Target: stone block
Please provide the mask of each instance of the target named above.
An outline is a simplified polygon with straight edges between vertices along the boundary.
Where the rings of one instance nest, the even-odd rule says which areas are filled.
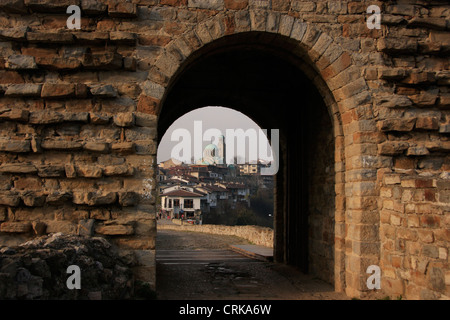
[[[64,221],[57,220],[53,221],[48,221],[46,222],[47,226],[46,231],[48,233],[58,233],[60,232],[66,234],[77,234],[77,225],[74,223],[70,221]]]
[[[109,34],[108,32],[96,31],[93,31],[89,32],[80,32],[74,33],[74,36],[77,41],[77,43],[87,43],[91,44],[95,43],[95,44],[99,43],[104,43],[109,40]]]
[[[113,98],[117,97],[118,94],[116,89],[111,85],[97,85],[93,86],[90,86],[90,92],[93,96],[103,98]]]
[[[317,40],[317,41],[311,49],[309,53],[310,58],[314,61],[317,61],[326,50],[328,47],[333,41],[333,39],[325,33],[322,33],[318,39]],[[342,84],[338,87],[341,87],[345,84]],[[360,74],[360,70],[358,70],[358,74]],[[356,78],[354,78],[350,80],[356,80]],[[357,68],[353,68],[354,71]]]
[[[30,27],[26,26],[17,26],[13,28],[1,29],[0,32],[0,38],[1,40],[12,41],[25,41],[26,39],[26,34]]]
[[[81,0],[81,6],[82,12],[88,15],[98,15],[103,14],[107,12],[107,4],[101,1],[93,0]]]
[[[312,1],[305,1],[297,0],[293,0],[291,6],[292,10],[302,12],[314,12],[316,9],[316,3]]]
[[[95,192],[74,192],[73,197],[73,202],[76,204],[83,205],[96,206],[107,205],[115,203],[117,199],[117,192],[103,192],[97,191]]]
[[[402,95],[389,94],[385,95],[379,95],[375,97],[375,102],[377,106],[389,108],[401,108],[408,107],[412,105],[412,101],[406,96]]]
[[[128,191],[126,192],[119,192],[118,195],[119,204],[125,207],[129,206],[133,206],[137,205],[139,201],[139,197],[137,193]]]
[[[0,151],[6,152],[17,153],[23,153],[30,152],[31,150],[31,146],[30,141],[26,140],[10,140],[12,139],[5,140],[1,139],[3,140],[0,140]]]
[[[188,7],[191,8],[201,9],[216,10],[223,10],[224,8],[224,0],[188,0]]]
[[[78,165],[77,167],[76,165],[76,170],[77,176],[81,177],[92,178],[99,178],[102,176],[103,172],[101,168],[97,166],[93,165]]]
[[[88,123],[89,121],[89,113],[87,112],[65,112],[61,115],[63,115],[63,120],[66,122],[77,122]]]
[[[30,114],[29,119],[29,123],[34,124],[54,124],[61,123],[63,122],[64,118],[63,114],[59,112],[51,110],[43,110],[41,111],[32,111]]]
[[[58,99],[74,97],[85,97],[87,93],[87,87],[83,84],[79,84],[57,83],[45,83],[42,88],[41,98],[56,98]]]
[[[422,254],[427,257],[431,258],[435,258],[435,259],[439,258],[439,250],[437,246],[431,245],[424,245],[422,250]]]
[[[28,163],[5,163],[0,166],[0,173],[4,173],[23,174],[35,173],[37,172],[37,168],[32,164]]]
[[[95,232],[104,235],[117,236],[130,235],[134,234],[134,229],[132,225],[126,225],[119,224],[115,225],[102,225],[98,226],[95,228]]]
[[[38,192],[30,192],[28,191],[21,195],[23,202],[26,206],[33,207],[40,207],[44,205],[46,201],[46,197],[47,196],[42,193]]]
[[[126,154],[135,152],[135,144],[132,142],[120,142],[118,143],[113,143],[111,147],[111,149],[115,152]]]
[[[409,147],[407,150],[406,155],[409,156],[423,156],[431,154],[425,146],[415,146],[413,147]]]
[[[279,29],[278,33],[285,36],[290,36],[292,28],[295,18],[291,16],[286,15],[282,15],[280,19],[279,25]]]
[[[396,38],[382,38],[378,40],[377,45],[377,49],[382,52],[389,54],[409,54],[417,52],[418,46],[417,40],[413,39],[409,40]]]
[[[89,151],[103,153],[108,153],[110,149],[110,145],[109,143],[101,142],[86,142],[84,145],[84,149]]]
[[[0,191],[0,205],[2,205],[14,207],[18,206],[20,203],[20,196],[17,192],[13,191]]]
[[[439,228],[440,226],[440,218],[439,216],[429,215],[425,215],[420,217],[420,221],[421,227],[430,228]],[[427,211],[429,211],[428,209]]]
[[[27,222],[3,222],[0,226],[0,232],[17,233],[26,233],[30,232],[31,228],[31,223]]]
[[[41,95],[42,84],[31,84],[27,83],[29,84],[12,84],[8,86],[5,92],[5,96],[16,97],[21,97],[19,96],[28,97],[40,97]]]
[[[404,289],[405,291],[404,285],[404,281],[399,279],[394,279],[383,277],[382,278],[381,288],[386,292],[390,294],[399,296],[400,295],[404,295]]]
[[[51,70],[58,71],[62,71],[75,70],[81,67],[81,63],[80,59],[72,58],[50,57],[43,57],[36,60],[39,67]]]
[[[14,179],[14,188],[17,190],[38,190],[42,189],[42,180],[39,178],[32,176],[19,176]]]
[[[388,119],[377,122],[377,126],[381,131],[386,132],[392,131],[407,132],[412,131],[416,122],[416,118],[407,118],[403,119]]]
[[[342,71],[344,70],[352,64],[351,57],[347,52],[344,52],[344,53],[327,67],[321,71],[321,73],[324,79],[327,80],[336,76]],[[330,46],[325,52],[323,56],[321,57],[326,57],[326,52],[332,47]]]
[[[135,33],[119,31],[111,31],[109,35],[110,41],[118,43],[125,45],[134,45],[136,44],[137,36]]]
[[[66,151],[73,150],[73,151],[82,149],[83,146],[81,142],[58,139],[46,139],[42,141],[41,145],[42,149],[51,150],[61,150]]]
[[[124,127],[129,127],[133,126],[135,122],[135,118],[134,114],[130,112],[125,112],[127,113],[120,113],[115,116],[114,117],[114,122],[117,126]]]
[[[439,119],[436,117],[418,117],[416,123],[416,129],[431,130],[438,130],[439,128]]]
[[[423,91],[419,94],[409,96],[410,99],[416,106],[421,107],[430,107],[435,105],[438,97],[439,92],[438,89],[430,89],[432,90]]]
[[[71,192],[59,191],[55,191],[48,194],[46,200],[47,204],[57,206],[65,204],[72,200],[72,194]]]
[[[68,44],[73,43],[74,39],[74,37],[72,33],[64,32],[27,32],[27,40],[31,43],[36,43],[43,44],[41,43],[60,44]]]
[[[312,26],[314,25],[310,24],[306,29],[303,36],[301,37],[301,41],[303,45],[307,47],[308,49],[312,49],[320,37],[322,33],[318,28]],[[296,24],[295,22],[291,33],[291,37],[296,38],[298,37],[294,35]],[[301,30],[298,36],[299,38],[302,31]],[[312,59],[316,58],[318,57],[313,56]],[[303,21],[301,24],[304,25]]]
[[[132,127],[134,128],[125,129],[125,135],[128,140],[136,141],[139,140],[151,140],[156,139],[156,135],[157,133],[156,128],[150,127]]]
[[[112,0],[108,2],[108,13],[110,17],[119,18],[133,18],[137,17],[137,4],[129,2],[125,2],[118,0]]]
[[[5,67],[8,69],[17,70],[33,70],[38,68],[34,57],[30,56],[22,55],[10,55],[6,61]]]
[[[136,126],[147,127],[156,127],[157,125],[157,117],[156,115],[139,112],[136,112],[135,115],[135,124]]]
[[[12,109],[9,108],[7,109],[0,110],[0,119],[4,119],[13,121],[24,122],[28,122],[29,118],[29,110],[17,109],[16,108]]]
[[[134,168],[124,164],[122,165],[109,165],[104,167],[103,170],[105,176],[132,176],[134,173]]]
[[[249,3],[249,0],[224,0],[224,5],[226,9],[233,10],[241,10],[247,8]]]
[[[405,78],[407,74],[405,69],[401,68],[397,68],[385,67],[387,68],[382,68],[378,70],[378,75],[380,79],[387,80],[397,80]]]
[[[156,115],[158,111],[159,104],[159,100],[156,99],[152,97],[144,95],[141,95],[138,102],[137,109],[138,112],[149,114]]]
[[[434,72],[423,71],[419,71],[415,70],[411,72],[410,72],[409,76],[408,76],[403,80],[400,82],[407,84],[430,84],[434,82],[436,80]]]
[[[82,63],[84,67],[89,69],[104,70],[115,70],[123,68],[123,57],[119,54],[112,52],[105,52],[103,53],[98,53],[86,54],[83,59]]]

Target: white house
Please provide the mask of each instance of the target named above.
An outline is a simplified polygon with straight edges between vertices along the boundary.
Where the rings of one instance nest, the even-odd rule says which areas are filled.
[[[199,193],[181,189],[175,189],[177,190],[168,191],[161,195],[161,207],[164,212],[169,215],[170,218],[194,218],[196,214],[200,214],[201,204],[201,198],[204,197],[204,194]]]

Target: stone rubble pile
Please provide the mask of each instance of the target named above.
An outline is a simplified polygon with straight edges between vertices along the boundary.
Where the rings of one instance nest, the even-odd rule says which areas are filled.
[[[116,299],[130,299],[135,297],[134,292],[135,288],[133,275],[130,268],[134,262],[133,257],[119,254],[115,249],[106,239],[99,237],[88,237],[56,233],[50,235],[37,238],[14,247],[0,247],[0,299],[35,299],[68,300],[77,299],[81,300]],[[67,273],[67,268],[71,265],[77,265],[81,271],[81,289],[69,289],[66,283],[72,272]]]

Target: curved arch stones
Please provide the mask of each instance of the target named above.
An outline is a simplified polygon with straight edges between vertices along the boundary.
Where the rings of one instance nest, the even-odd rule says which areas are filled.
[[[328,35],[320,30],[312,23],[308,23],[288,15],[272,12],[251,11],[247,12],[238,12],[234,14],[219,14],[198,25],[192,30],[177,37],[169,43],[150,71],[146,94],[159,104],[163,104],[167,89],[183,68],[185,61],[199,49],[223,37],[246,32],[265,32],[269,35],[285,37],[297,43],[292,52],[305,60],[302,69],[314,84],[322,96],[332,119],[336,144],[335,153],[336,186],[335,245],[335,288],[339,291],[345,291],[351,295],[358,295],[360,290],[365,290],[357,286],[353,288],[345,281],[346,275],[355,279],[365,277],[363,270],[368,263],[376,265],[380,262],[376,256],[364,256],[363,252],[354,255],[345,252],[346,230],[345,216],[346,188],[344,177],[345,173],[345,152],[344,137],[347,131],[349,135],[358,132],[358,122],[354,123],[352,127],[342,125],[342,114],[347,112],[357,107],[359,103],[370,103],[370,96],[358,93],[367,92],[368,88],[365,79],[360,75],[356,78],[354,70],[347,69],[352,65],[351,54],[346,51]],[[350,78],[355,88],[342,88],[338,83],[340,78]],[[345,266],[351,258],[353,265],[360,264],[355,270],[345,270]],[[355,238],[351,240],[375,242],[376,238],[370,239]],[[353,195],[352,202],[364,202]],[[197,46],[192,47],[193,38],[197,40]],[[348,185],[354,187],[355,181]],[[363,126],[369,125],[367,120]],[[375,127],[374,120],[371,127]],[[363,153],[358,156],[365,157]]]

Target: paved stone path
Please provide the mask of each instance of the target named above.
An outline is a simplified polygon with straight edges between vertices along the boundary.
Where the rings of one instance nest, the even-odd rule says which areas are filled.
[[[195,264],[206,265],[213,262],[253,262],[253,260],[242,255],[243,254],[236,253],[230,250],[159,250],[157,253],[157,260],[159,264],[166,265],[184,265]]]
[[[163,300],[236,300],[240,299],[257,300],[301,300],[306,299],[320,300],[324,299],[331,300],[349,299],[345,295],[334,292],[331,285],[305,275],[292,267],[275,263],[250,258],[230,250],[229,246],[233,244],[246,245],[246,241],[235,237],[166,230],[158,230],[157,241],[157,291],[158,299]]]

